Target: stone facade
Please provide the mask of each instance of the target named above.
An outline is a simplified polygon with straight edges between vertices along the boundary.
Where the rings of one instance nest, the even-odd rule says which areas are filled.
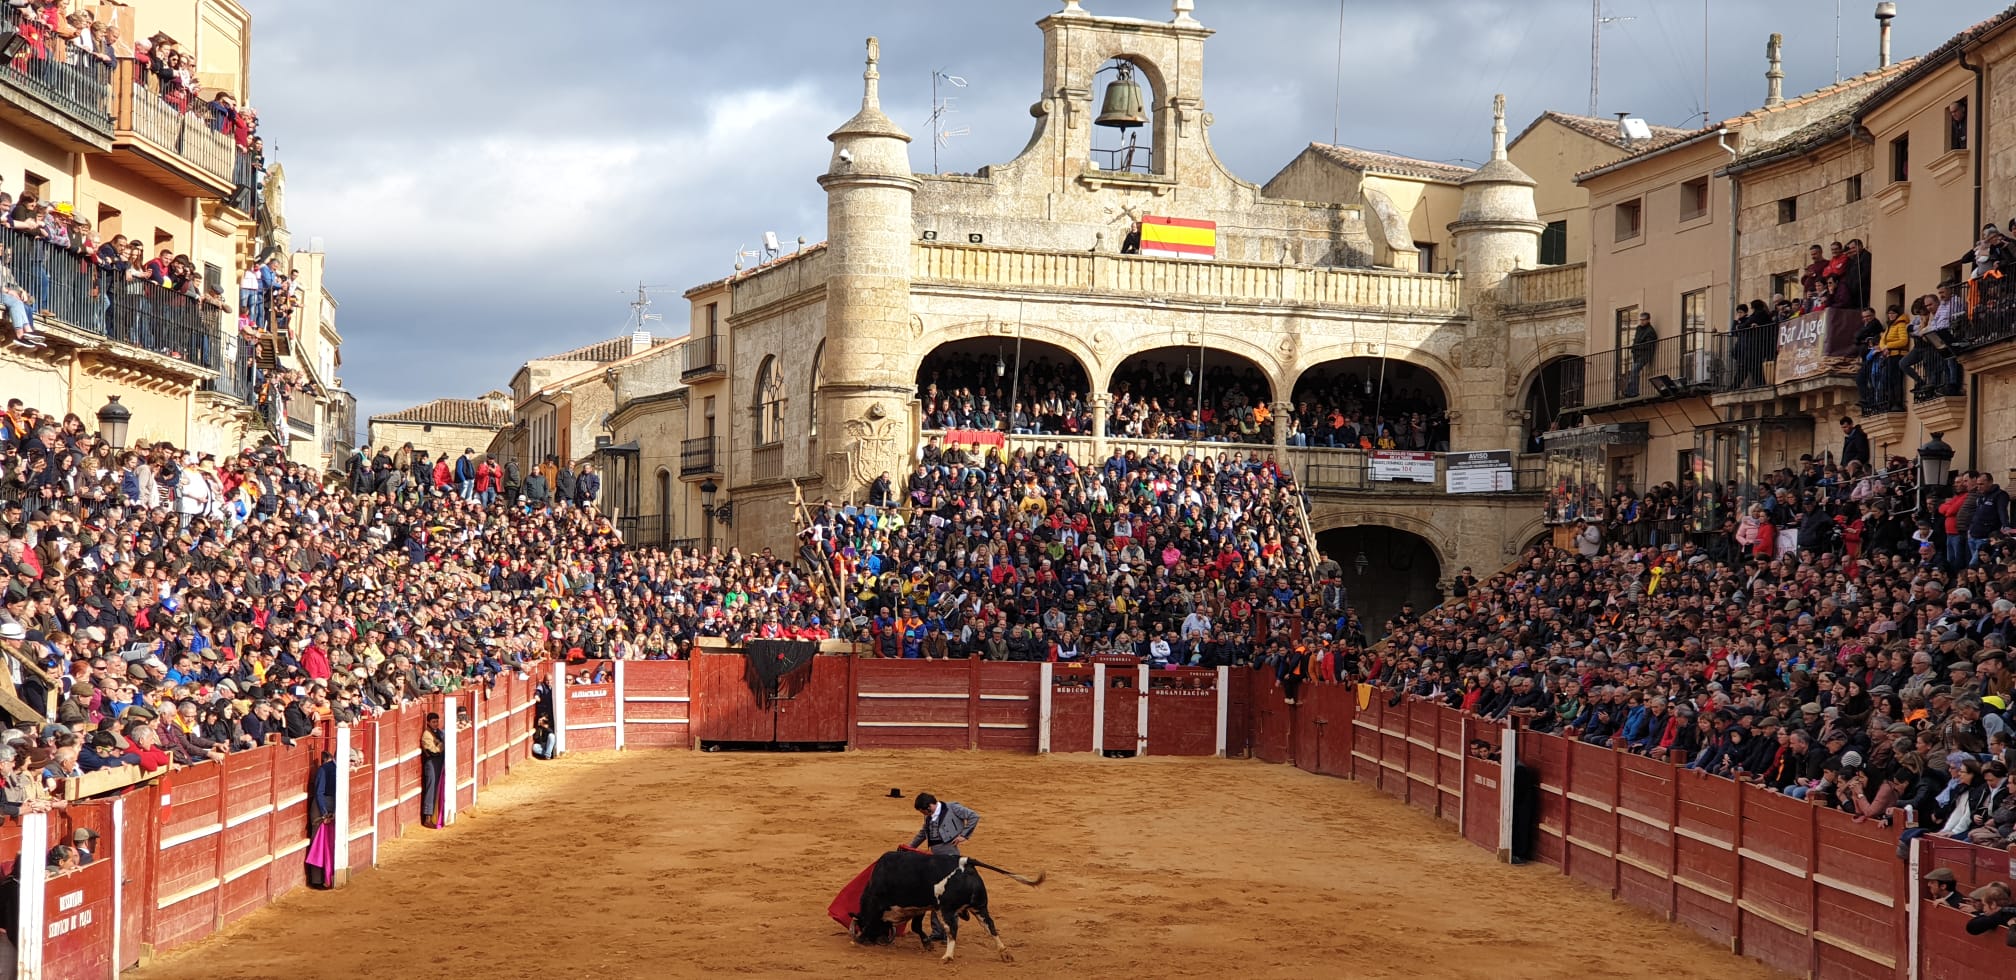
[[[729,369],[686,388],[682,425],[652,417],[681,415],[674,407],[645,408],[672,386],[620,394],[615,412],[619,444],[634,436],[654,460],[670,458],[648,444],[703,436],[702,402],[714,404],[723,445],[719,499],[732,504],[733,526],[713,529],[742,548],[789,548],[798,499],[855,499],[880,472],[905,473],[923,437],[916,390],[924,359],[948,343],[1042,343],[1076,360],[1089,379],[1096,432],[1102,428],[1114,373],[1137,354],[1195,351],[1249,362],[1266,382],[1278,412],[1312,370],[1348,358],[1372,358],[1438,386],[1449,404],[1452,450],[1518,450],[1525,431],[1516,403],[1542,365],[1581,352],[1581,265],[1535,272],[1539,231],[1532,181],[1507,159],[1501,108],[1492,164],[1437,186],[1439,229],[1417,239],[1419,193],[1392,233],[1370,233],[1362,204],[1279,199],[1228,173],[1211,151],[1202,80],[1207,29],[1181,13],[1169,23],[1091,16],[1074,3],[1041,21],[1045,60],[1033,139],[1015,160],[968,175],[916,175],[909,161],[909,137],[879,109],[880,54],[872,40],[861,111],[832,134],[833,151],[820,182],[828,194],[829,241],[691,292],[696,336],[711,336]],[[1314,491],[1317,531],[1374,523],[1420,534],[1434,548],[1443,578],[1465,565],[1489,571],[1538,531],[1539,493],[1457,498],[1416,490]],[[1104,65],[1124,58],[1149,92],[1151,165],[1125,173],[1094,162],[1092,120]],[[1216,256],[1208,262],[1123,254],[1122,242],[1144,214],[1216,222]],[[1272,454],[1300,473],[1348,464],[1342,450],[1290,449],[1279,426],[1272,445],[1162,444],[1164,450]],[[657,467],[641,465],[645,515],[697,516],[698,477],[673,468],[686,501],[664,507],[651,501]],[[1414,272],[1413,241],[1447,243],[1444,274]],[[1073,443],[1084,458],[1100,457],[1124,442],[1094,434]],[[1405,199],[1400,178],[1383,178],[1389,201]],[[698,324],[718,315],[720,334],[705,334]]]

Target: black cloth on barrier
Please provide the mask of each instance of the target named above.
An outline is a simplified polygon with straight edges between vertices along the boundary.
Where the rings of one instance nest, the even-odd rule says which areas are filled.
[[[808,669],[819,648],[817,641],[762,639],[750,639],[745,642],[745,680],[759,702],[765,703],[779,696],[783,683],[787,678],[797,682]]]

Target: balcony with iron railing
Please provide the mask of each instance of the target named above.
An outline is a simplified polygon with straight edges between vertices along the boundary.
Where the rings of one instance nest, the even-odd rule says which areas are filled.
[[[233,193],[238,177],[238,148],[234,138],[211,127],[203,110],[184,111],[163,97],[153,76],[128,59],[119,62],[112,86],[112,109],[115,146],[131,149],[152,165],[148,175],[166,186],[195,197],[226,198]]]
[[[723,377],[727,374],[725,345],[720,334],[690,337],[683,346],[684,358],[681,380],[688,383]]]
[[[108,104],[112,66],[98,61],[85,52],[52,38],[55,43],[29,42],[19,56],[0,65],[0,114],[43,136],[55,137],[57,142],[79,141],[105,152],[112,148],[113,123]],[[39,35],[35,24],[23,25],[18,7],[0,7],[0,37],[19,33],[25,39]]]
[[[1571,378],[1564,387],[1563,408],[1580,410],[1627,405],[1712,392],[1729,386],[1736,373],[1736,365],[1728,358],[1729,335],[1694,330],[1678,336],[1661,337],[1652,345],[1620,347],[1583,356],[1578,384]]]
[[[710,436],[682,440],[680,455],[680,474],[682,478],[694,478],[723,475],[720,463],[720,436]]]
[[[217,370],[221,361],[218,319],[195,297],[164,288],[151,281],[127,279],[122,271],[101,268],[93,258],[60,248],[45,240],[11,229],[0,229],[0,242],[11,277],[29,297],[37,315],[63,326],[168,359],[183,361],[206,370]]]

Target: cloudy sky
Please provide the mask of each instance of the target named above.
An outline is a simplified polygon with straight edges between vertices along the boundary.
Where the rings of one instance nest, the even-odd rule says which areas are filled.
[[[287,216],[298,248],[318,237],[327,249],[345,343],[342,377],[366,416],[427,400],[502,388],[523,359],[625,333],[637,284],[659,286],[656,330],[685,329],[684,288],[729,273],[738,248],[755,248],[767,229],[784,241],[824,239],[824,199],[814,180],[827,161],[826,135],[858,106],[863,36],[882,37],[885,108],[913,134],[912,166],[929,171],[930,73],[940,68],[966,78],[951,125],[971,128],[940,153],[943,170],[964,171],[1010,158],[1027,140],[1042,51],[1035,21],[1061,7],[1059,0],[770,0],[760,3],[624,0],[584,6],[497,0],[476,6],[443,2],[243,0],[255,17],[252,92],[268,147],[288,169]],[[1329,141],[1336,118],[1343,143],[1440,160],[1474,160],[1488,154],[1490,94],[1507,93],[1514,132],[1541,109],[1587,110],[1591,11],[1588,0],[1344,0],[1342,111],[1336,114],[1339,0],[1197,0],[1197,18],[1218,32],[1207,48],[1206,94],[1216,152],[1243,178],[1263,183],[1310,141]],[[1635,18],[1605,27],[1601,112],[1628,111],[1664,125],[1700,125],[1703,103],[1704,0],[1605,0],[1606,16]],[[1706,0],[1707,111],[1726,118],[1762,101],[1765,38],[1784,32],[1788,95],[1830,83],[1836,74],[1835,0]],[[1893,47],[1899,58],[1929,50],[2008,0],[1900,0]],[[1839,72],[1848,76],[1876,65],[1874,0],[1841,0]],[[1083,0],[1092,13],[1168,19],[1169,0]]]

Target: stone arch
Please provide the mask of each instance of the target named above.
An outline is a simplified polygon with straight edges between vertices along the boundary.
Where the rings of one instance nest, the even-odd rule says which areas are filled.
[[[1380,359],[1403,362],[1428,371],[1453,406],[1456,394],[1461,390],[1461,375],[1454,365],[1431,351],[1422,348],[1372,339],[1357,339],[1305,349],[1291,367],[1289,383],[1280,389],[1292,392],[1307,373],[1330,362],[1361,358]]]
[[[1522,450],[1531,449],[1535,435],[1548,431],[1555,420],[1575,412],[1563,406],[1568,402],[1569,388],[1579,386],[1581,377],[1579,358],[1572,354],[1565,354],[1541,361],[1520,377],[1519,388],[1512,404],[1518,413]]]
[[[819,416],[820,412],[819,399],[820,389],[823,383],[823,357],[825,342],[823,338],[815,349],[809,373],[808,425],[808,430],[812,438],[817,438],[819,434]]]
[[[1585,338],[1579,335],[1550,337],[1514,359],[1508,366],[1507,379],[1515,379],[1519,387],[1516,391],[1507,393],[1517,402],[1522,403],[1533,379],[1542,368],[1555,361],[1567,358],[1580,358],[1585,352]]]
[[[952,342],[966,340],[986,340],[1012,347],[1018,334],[1026,341],[1035,341],[1059,348],[1071,355],[1084,370],[1089,379],[1096,380],[1103,377],[1101,369],[1103,359],[1098,348],[1101,338],[1095,333],[1089,337],[1082,331],[1076,331],[1040,322],[988,318],[958,322],[930,328],[918,326],[915,349],[920,362],[928,352]]]
[[[751,407],[757,446],[767,446],[782,443],[785,426],[785,406],[788,399],[778,355],[766,355],[760,363],[751,395],[752,399]]]
[[[1284,383],[1285,376],[1280,359],[1274,351],[1241,335],[1226,333],[1206,334],[1202,347],[1205,352],[1242,358],[1257,367],[1269,386],[1273,400],[1277,401],[1293,387]],[[1098,376],[1100,389],[1110,391],[1114,375],[1132,357],[1160,350],[1198,350],[1200,345],[1195,342],[1197,334],[1193,329],[1155,329],[1140,333],[1112,352],[1102,365],[1105,370]],[[1102,348],[1111,345],[1104,330],[1094,332],[1094,346]]]
[[[1443,584],[1455,569],[1447,550],[1422,522],[1394,520],[1392,515],[1339,515],[1327,529],[1316,531],[1316,547],[1326,560],[1338,564],[1350,602],[1369,638],[1378,639],[1386,633],[1385,624],[1410,602],[1417,614],[1440,603],[1443,595]]]
[[[1078,431],[1088,426],[1091,415],[1091,368],[1072,348],[1027,336],[976,333],[941,339],[918,357],[915,381],[922,426],[927,429],[987,426],[987,420],[972,417],[982,408],[993,415],[993,426],[1012,427],[1012,414],[1018,401],[1038,415],[1041,399],[1054,388],[1067,404],[1072,394],[1078,395],[1079,411],[1058,413],[1050,422],[1062,431]],[[963,391],[972,395],[971,405],[958,395]],[[1076,424],[1066,429],[1065,417],[1075,417]]]
[[[1331,507],[1319,505],[1310,513],[1311,530],[1320,538],[1325,532],[1352,527],[1381,526],[1407,532],[1426,541],[1435,554],[1438,563],[1446,570],[1458,567],[1456,543],[1452,532],[1438,523],[1405,512],[1357,507]]]

